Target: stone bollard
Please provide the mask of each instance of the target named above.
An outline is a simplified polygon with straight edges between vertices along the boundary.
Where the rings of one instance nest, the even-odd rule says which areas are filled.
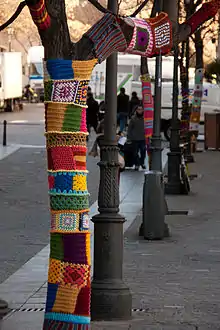
[[[143,235],[145,239],[150,240],[158,240],[163,238],[169,236],[169,232],[168,228],[165,223],[165,214],[167,213],[165,207],[163,187],[162,177],[162,173],[158,171],[149,171],[145,173],[145,178],[143,198]]]

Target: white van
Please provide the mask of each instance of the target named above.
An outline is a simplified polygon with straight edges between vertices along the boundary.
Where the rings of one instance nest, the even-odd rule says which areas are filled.
[[[220,112],[220,89],[219,85],[211,84],[204,81],[203,88],[203,95],[201,111],[200,121],[204,123],[204,114],[212,112]],[[165,120],[171,119],[172,115],[172,106],[173,82],[164,82],[162,85],[162,118],[167,119]],[[140,98],[142,94],[141,87],[141,82],[132,82],[132,91],[136,91]],[[190,96],[189,100],[190,104],[192,102],[194,87],[194,82],[190,80],[189,87]],[[179,119],[181,116],[182,99],[181,92],[181,85],[179,82]],[[154,93],[154,86],[152,83],[152,93]]]

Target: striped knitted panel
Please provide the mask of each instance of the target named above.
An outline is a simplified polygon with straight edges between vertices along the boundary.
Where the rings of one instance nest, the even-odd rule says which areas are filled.
[[[146,145],[150,144],[149,143],[149,138],[152,136],[153,132],[153,127],[154,111],[154,107],[152,94],[151,89],[151,82],[149,74],[144,74],[146,75],[141,76],[142,86],[142,96],[144,111],[144,119],[145,131]]]
[[[95,55],[99,62],[99,63],[103,62],[106,58],[114,52],[125,51],[127,44],[123,33],[117,20],[115,16],[109,13],[107,13],[95,24],[91,28],[85,35],[93,42]]]
[[[45,78],[45,122],[48,168],[48,180],[51,215],[50,242],[50,253],[46,309],[43,330],[54,329],[88,330],[90,322],[90,307],[91,285],[90,272],[91,266],[89,220],[89,195],[87,187],[86,153],[87,149],[86,140],[87,135],[86,124],[86,106],[87,86],[92,69],[97,61],[87,61],[83,62],[64,60],[50,60],[44,64]]]

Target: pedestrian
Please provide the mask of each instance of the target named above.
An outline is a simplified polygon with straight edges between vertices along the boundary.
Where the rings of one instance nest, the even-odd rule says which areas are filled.
[[[132,146],[134,154],[134,156],[135,170],[138,171],[141,165],[142,169],[146,169],[145,165],[146,149],[145,137],[144,122],[144,114],[143,105],[138,105],[140,106],[136,106],[134,115],[132,117],[129,123],[128,130],[128,134],[127,136],[128,140],[132,142]],[[140,156],[139,158],[139,154],[140,152]]]
[[[125,92],[125,88],[121,88],[120,91],[120,92],[117,98],[117,121],[119,122],[120,130],[121,131],[123,132],[125,129],[127,122],[128,115],[129,111],[129,97]]]
[[[98,120],[99,106],[97,101],[95,100],[91,91],[90,90],[87,94],[87,129],[90,135],[91,129],[92,126],[96,133],[97,132]]]
[[[132,96],[130,101],[129,104],[129,119],[133,116],[136,106],[140,104],[140,99],[138,97],[136,92],[134,92],[136,91],[132,92]]]

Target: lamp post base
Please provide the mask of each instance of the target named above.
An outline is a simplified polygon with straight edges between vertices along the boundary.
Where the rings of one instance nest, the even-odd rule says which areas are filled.
[[[168,153],[168,181],[165,185],[165,194],[174,195],[182,194],[182,185],[180,175],[180,168],[181,152],[179,151],[172,151]]]
[[[130,291],[122,281],[121,282],[116,280],[109,282],[106,280],[101,281],[96,281],[92,283],[92,295],[91,299],[92,305],[92,310],[91,317],[93,321],[100,321],[127,320],[131,319],[132,311],[132,297]]]
[[[91,310],[91,314],[92,320],[97,321],[128,320],[131,318],[132,308],[132,297],[129,289],[122,280],[123,273],[122,269],[123,261],[123,224],[126,220],[121,215],[113,212],[114,213],[101,213],[94,216],[92,220],[94,223],[94,234],[95,238],[94,245],[94,274],[92,283]]]

